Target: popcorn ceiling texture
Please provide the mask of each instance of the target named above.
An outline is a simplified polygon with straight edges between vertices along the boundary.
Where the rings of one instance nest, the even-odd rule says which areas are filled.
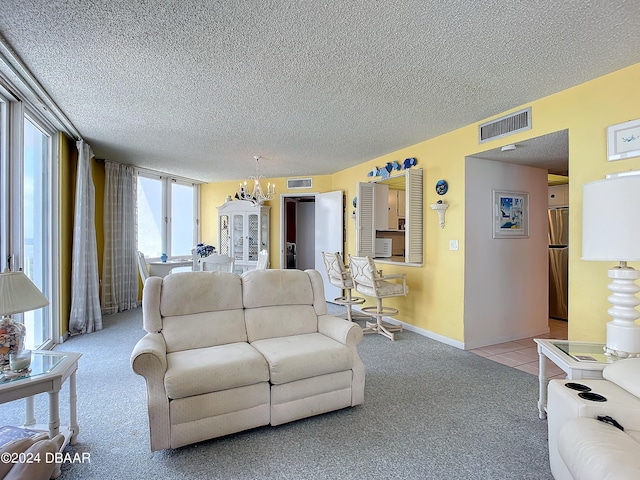
[[[329,2],[325,1],[204,1],[58,0],[48,1],[2,0],[0,7],[0,34],[92,147],[96,156],[206,181],[236,180],[255,170],[253,155],[261,155],[260,171],[267,176],[328,174],[484,119],[640,61],[640,2],[633,0],[547,0],[529,1],[409,0]]]

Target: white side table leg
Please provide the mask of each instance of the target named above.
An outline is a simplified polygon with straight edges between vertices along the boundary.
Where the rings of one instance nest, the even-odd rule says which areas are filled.
[[[26,419],[23,427],[30,427],[35,426],[36,422],[34,410],[34,396],[29,396],[31,397],[26,397],[25,401],[26,409]]]
[[[540,350],[538,347],[539,359],[539,402],[538,400],[539,418],[542,419],[547,419],[546,411],[547,397],[547,392],[548,380],[546,374],[546,357]]]
[[[59,393],[56,391],[49,393],[49,430],[50,438],[52,438],[57,435],[58,435],[60,422],[59,415]]]
[[[71,435],[69,443],[74,446],[77,442],[77,437],[79,433],[79,428],[77,420],[77,412],[76,405],[77,401],[76,384],[76,370],[70,376],[69,380],[70,406],[70,421],[69,430],[71,431]]]

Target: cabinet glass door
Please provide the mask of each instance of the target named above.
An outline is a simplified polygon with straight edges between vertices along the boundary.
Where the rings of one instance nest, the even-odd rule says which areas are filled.
[[[249,214],[248,217],[248,261],[253,261],[257,262],[258,258],[259,246],[259,218],[258,214]]]
[[[264,249],[269,250],[268,240],[269,242],[269,217],[267,213],[262,213],[261,227],[262,229],[260,239],[261,247],[260,245],[260,250]]]
[[[219,234],[220,254],[225,255],[230,255],[229,248],[229,239],[230,235],[229,228],[229,215],[221,215],[219,219],[219,227],[220,229]]]
[[[244,238],[243,234],[244,226],[244,214],[235,214],[231,217],[232,219],[232,238],[231,236],[233,250],[232,254],[236,262],[237,261],[244,261]]]

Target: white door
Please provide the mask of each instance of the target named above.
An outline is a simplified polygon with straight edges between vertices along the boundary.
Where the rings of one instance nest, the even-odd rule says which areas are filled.
[[[327,276],[322,257],[322,252],[337,252],[343,255],[344,208],[343,210],[343,195],[342,191],[334,191],[321,194],[316,194],[315,199],[315,269],[321,273],[324,283],[325,297],[327,301],[333,301],[334,299],[343,295],[342,291],[338,288],[330,284]]]

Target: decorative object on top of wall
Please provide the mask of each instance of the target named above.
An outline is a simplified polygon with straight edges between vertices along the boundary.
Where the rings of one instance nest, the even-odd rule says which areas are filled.
[[[607,128],[607,145],[608,161],[615,161],[640,156],[640,119],[611,126]]]
[[[435,189],[437,194],[439,195],[443,195],[447,193],[448,189],[448,184],[445,180],[441,179],[436,182]]]
[[[528,209],[529,197],[528,193],[503,191],[493,190],[493,238],[521,238],[529,236],[529,222]]]
[[[404,160],[402,169],[408,169],[417,165],[417,160],[413,157],[412,157]]]
[[[405,159],[402,163],[398,162],[399,161],[387,162],[383,168],[374,167],[367,175],[370,177],[374,177],[379,176],[385,179],[390,177],[392,172],[395,171],[405,170],[417,165],[417,160],[413,157]]]
[[[447,209],[450,205],[442,200],[438,200],[438,202],[434,204],[431,204],[430,207],[432,209],[438,213],[439,221],[440,228],[444,229],[445,223],[445,213]]]

